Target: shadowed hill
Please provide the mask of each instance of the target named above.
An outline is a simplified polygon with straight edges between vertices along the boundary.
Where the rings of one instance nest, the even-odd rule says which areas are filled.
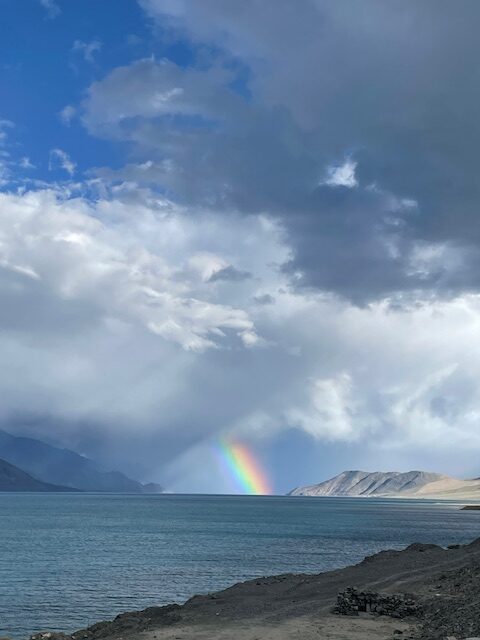
[[[5,492],[65,492],[76,491],[76,489],[47,483],[40,481],[13,465],[0,458],[0,491]]]
[[[100,469],[94,461],[71,450],[58,448],[32,438],[14,436],[0,429],[0,457],[44,482],[89,491],[143,493],[161,492],[161,488],[157,485],[151,485],[147,487],[117,471],[107,471]]]

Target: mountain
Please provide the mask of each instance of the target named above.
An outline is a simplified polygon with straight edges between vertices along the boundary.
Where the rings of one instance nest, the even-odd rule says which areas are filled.
[[[293,496],[372,497],[394,497],[417,498],[453,499],[460,499],[467,500],[480,498],[480,480],[461,480],[439,474],[420,471],[400,472],[367,472],[355,470],[356,471],[346,471],[326,481],[317,484],[294,489],[288,494]]]
[[[106,471],[100,468],[94,461],[71,450],[58,448],[32,438],[14,436],[0,429],[0,457],[11,464],[19,467],[43,482],[88,491],[135,493],[158,493],[162,489],[157,485],[144,485],[117,471]]]
[[[36,479],[15,466],[4,460],[0,459],[0,492],[67,492],[74,491],[76,489],[45,483]]]

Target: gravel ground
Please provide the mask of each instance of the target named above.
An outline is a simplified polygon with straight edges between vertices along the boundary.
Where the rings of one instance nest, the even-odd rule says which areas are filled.
[[[252,580],[213,594],[195,596],[182,606],[153,607],[142,611],[123,614],[109,622],[102,622],[68,636],[57,634],[37,634],[33,640],[290,640],[382,640],[403,639],[428,640],[463,639],[480,635],[480,538],[471,544],[444,549],[435,545],[414,544],[402,551],[388,550],[366,558],[358,565],[317,575],[298,575],[290,574]],[[353,586],[361,592],[385,594],[409,594],[418,604],[418,614],[403,619],[366,612],[356,616],[334,615],[332,611],[338,595]]]

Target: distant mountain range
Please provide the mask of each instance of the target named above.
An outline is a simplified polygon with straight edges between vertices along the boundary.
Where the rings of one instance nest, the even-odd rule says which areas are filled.
[[[367,472],[355,470],[356,471],[346,471],[330,479],[318,484],[296,488],[288,494],[292,496],[371,497],[395,497],[473,500],[480,499],[480,479],[462,480],[439,474],[420,471],[400,472]]]
[[[71,450],[58,448],[32,438],[14,436],[0,429],[0,458],[23,471],[41,483],[51,484],[67,488],[88,491],[135,493],[160,493],[163,489],[155,483],[143,484],[130,478],[118,471],[107,471],[100,468],[94,461]]]
[[[9,463],[4,460],[0,459],[0,491],[17,492],[69,492],[77,490],[71,488],[45,483],[36,479],[15,466]]]

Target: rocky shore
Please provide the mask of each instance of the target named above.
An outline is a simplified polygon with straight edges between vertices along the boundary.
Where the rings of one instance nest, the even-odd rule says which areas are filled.
[[[111,621],[99,623],[69,635],[53,633],[36,634],[31,640],[282,640],[290,639],[307,640],[388,640],[392,639],[439,640],[480,637],[480,538],[468,545],[453,545],[447,549],[434,545],[414,544],[401,551],[387,550],[366,558],[358,565],[317,575],[297,575],[291,574],[262,578],[235,585],[223,591],[211,594],[195,596],[184,604],[149,608],[143,611],[121,614]]]

